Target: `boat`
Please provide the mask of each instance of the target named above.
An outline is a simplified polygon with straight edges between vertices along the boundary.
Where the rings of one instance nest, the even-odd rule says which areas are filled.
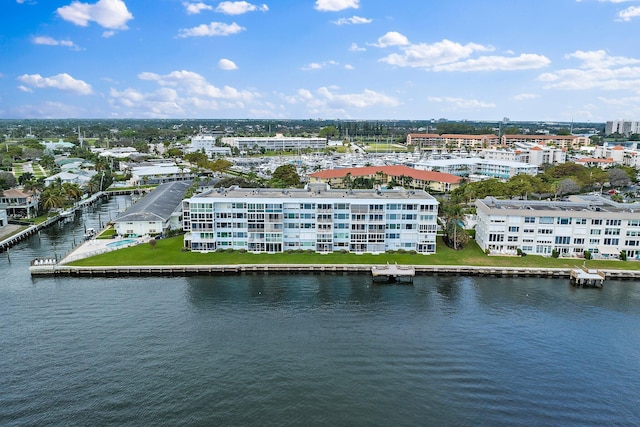
[[[84,240],[89,240],[95,237],[97,233],[95,229],[93,228],[87,228],[85,233],[83,236]]]

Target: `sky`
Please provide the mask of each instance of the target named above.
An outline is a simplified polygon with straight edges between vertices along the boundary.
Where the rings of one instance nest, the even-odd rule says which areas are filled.
[[[432,119],[500,121],[505,117],[513,121],[598,122],[617,119],[640,120],[640,0],[269,0],[265,2],[196,0],[0,0],[0,118],[106,118],[427,120]]]

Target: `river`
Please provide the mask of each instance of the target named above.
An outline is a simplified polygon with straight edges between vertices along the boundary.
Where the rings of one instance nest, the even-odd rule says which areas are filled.
[[[573,289],[565,279],[417,276],[413,286],[373,286],[366,275],[263,275],[169,278],[30,278],[28,262],[38,256],[64,253],[80,240],[85,227],[97,227],[126,206],[126,198],[118,197],[76,218],[73,223],[55,226],[0,255],[0,425],[388,425],[631,425],[640,423],[640,285],[636,282],[607,280],[604,289]]]

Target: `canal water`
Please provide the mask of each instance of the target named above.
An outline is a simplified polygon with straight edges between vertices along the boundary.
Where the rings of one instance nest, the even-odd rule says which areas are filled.
[[[604,289],[573,289],[566,280],[417,276],[414,286],[373,286],[366,275],[263,275],[169,278],[30,278],[28,262],[38,256],[64,253],[80,240],[85,227],[97,228],[127,202],[116,198],[78,216],[74,222],[53,227],[11,249],[0,257],[0,425],[449,425],[636,425],[640,423],[640,284],[633,282],[606,281]]]

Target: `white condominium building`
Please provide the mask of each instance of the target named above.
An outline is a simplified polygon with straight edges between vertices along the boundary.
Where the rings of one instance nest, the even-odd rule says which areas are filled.
[[[321,138],[286,137],[278,133],[275,137],[228,137],[222,138],[222,143],[226,144],[232,147],[236,147],[242,151],[257,149],[263,149],[267,151],[287,151],[307,149],[322,150],[327,147],[327,139]]]
[[[221,189],[197,195],[183,201],[183,227],[186,232],[184,240],[185,247],[195,251],[214,251],[220,249],[246,250],[250,252],[276,253],[291,250],[310,250],[321,253],[328,253],[343,250],[354,253],[383,253],[389,250],[415,251],[421,254],[432,254],[436,252],[436,238],[438,201],[423,190],[333,190],[324,185],[312,185],[307,189],[250,189],[233,187],[229,189]]]
[[[571,196],[568,201],[499,200],[492,197],[476,200],[477,215],[476,240],[482,249],[493,254],[516,254],[519,248],[524,253],[546,256],[551,256],[554,249],[563,257],[582,257],[585,250],[590,251],[594,258],[618,258],[622,251],[626,252],[628,259],[640,259],[640,204],[629,204],[617,203],[599,196]]]

